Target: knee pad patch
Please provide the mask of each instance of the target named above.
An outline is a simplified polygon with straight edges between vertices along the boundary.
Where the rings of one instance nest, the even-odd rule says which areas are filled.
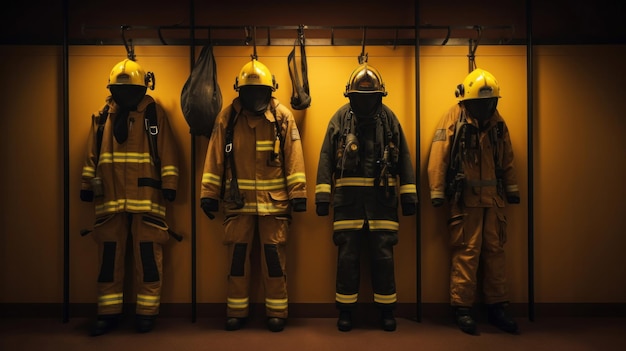
[[[265,258],[269,277],[282,277],[283,273],[280,262],[277,245],[273,244],[264,244]]]
[[[140,242],[140,252],[143,269],[143,282],[158,282],[160,279],[156,261],[154,255],[153,242]]]
[[[98,278],[98,282],[102,283],[109,282],[113,282],[114,278],[115,261],[116,249],[116,242],[104,242],[103,247],[102,262]]]
[[[247,243],[238,243],[234,245],[233,256],[231,264],[230,276],[236,276],[240,277],[244,276],[245,272],[245,264],[247,247]]]

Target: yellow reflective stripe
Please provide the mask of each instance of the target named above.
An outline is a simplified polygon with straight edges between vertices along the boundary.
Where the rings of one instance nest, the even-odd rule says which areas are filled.
[[[113,163],[111,162],[120,163],[151,163],[150,153],[139,153],[131,152],[127,153],[119,152],[114,152],[113,154],[106,152],[100,155],[99,163]]]
[[[285,208],[280,208],[276,207],[272,204],[252,203],[245,203],[243,208],[230,210],[228,208],[229,204],[226,204],[227,211],[230,213],[262,214],[277,214],[285,212]]]
[[[356,294],[347,295],[336,293],[336,300],[337,302],[347,304],[356,303],[358,298],[358,293]]]
[[[209,184],[218,185],[216,186],[221,186],[221,176],[215,174],[209,173],[204,173],[202,177],[202,183]]]
[[[280,299],[272,299],[266,298],[265,301],[266,307],[276,310],[283,310],[287,309],[288,305],[288,298]]]
[[[400,186],[399,191],[400,194],[412,193],[416,193],[417,192],[415,184],[406,184]]]
[[[347,186],[353,186],[370,187],[374,186],[374,178],[350,177],[345,178],[341,178],[336,180],[335,185],[336,187]],[[396,186],[396,178],[388,178],[388,186]]]
[[[304,172],[296,172],[286,177],[287,183],[287,185],[292,185],[298,183],[306,183],[306,177]]]
[[[101,204],[95,206],[95,211],[96,215],[101,214],[121,211],[126,209],[139,212],[149,212],[165,216],[166,207],[153,203],[149,200],[141,200],[121,199],[111,201]]]
[[[84,166],[82,172],[82,176],[84,177],[91,178],[95,177],[95,168],[88,166]]]
[[[360,229],[363,227],[364,221],[363,219],[359,220],[345,220],[337,221],[333,223],[333,229],[336,230]]]
[[[137,294],[137,305],[139,305],[149,307],[154,307],[159,306],[160,302],[160,298],[159,296],[147,295]]]
[[[228,308],[237,309],[243,309],[248,307],[248,301],[249,301],[248,297],[244,298],[232,298],[228,297],[227,300],[227,304]]]
[[[371,230],[392,230],[397,231],[399,228],[399,223],[394,221],[386,220],[368,220],[369,228]]]
[[[240,190],[280,190],[285,188],[285,182],[283,178],[278,178],[280,179],[262,180],[238,179],[238,183]]]
[[[431,191],[430,194],[431,199],[439,198],[440,199],[444,199],[445,197],[445,193],[442,191]]]
[[[519,192],[519,188],[517,184],[513,184],[511,185],[507,185],[505,191],[508,192]]]
[[[273,151],[274,149],[274,145],[275,141],[273,140],[259,140],[261,141],[256,141],[256,151]]]
[[[315,188],[315,193],[330,193],[331,191],[331,185],[329,184],[317,184]]]
[[[392,304],[397,302],[397,298],[396,293],[395,293],[388,295],[384,295],[374,293],[374,301],[378,303],[385,304]]]
[[[123,293],[117,293],[115,294],[110,294],[99,296],[98,301],[98,305],[103,306],[108,306],[118,304],[122,304],[123,302]]]
[[[162,166],[161,175],[162,177],[169,176],[178,176],[179,174],[178,168],[174,166],[164,166],[163,168]]]

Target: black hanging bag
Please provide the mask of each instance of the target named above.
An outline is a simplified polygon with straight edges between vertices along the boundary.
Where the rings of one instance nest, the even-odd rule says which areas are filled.
[[[181,108],[185,119],[190,128],[190,133],[197,136],[202,135],[209,138],[211,134],[215,120],[222,107],[222,95],[217,80],[216,62],[210,45],[206,45],[202,49],[198,59],[194,65],[190,75],[183,88],[181,94]]]
[[[288,56],[288,62],[289,72],[292,83],[292,94],[290,103],[292,108],[296,110],[303,110],[309,107],[311,103],[311,98],[309,90],[309,86],[305,48],[305,42],[303,29],[301,26],[298,31],[298,38],[292,50]],[[296,45],[299,45],[300,49],[300,64],[299,66],[296,60]],[[300,75],[302,78],[302,83],[300,80]]]

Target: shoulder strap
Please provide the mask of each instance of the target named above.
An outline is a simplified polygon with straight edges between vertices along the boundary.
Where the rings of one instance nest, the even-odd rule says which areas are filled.
[[[153,159],[154,164],[158,174],[162,173],[161,172],[161,163],[158,151],[157,142],[157,136],[159,132],[159,129],[157,121],[156,108],[156,104],[153,102],[146,107],[146,111],[144,117],[144,123],[149,143],[150,153]]]

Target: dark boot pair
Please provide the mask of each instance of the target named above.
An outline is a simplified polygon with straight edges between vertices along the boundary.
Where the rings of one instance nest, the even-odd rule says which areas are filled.
[[[509,333],[517,333],[519,329],[517,323],[508,314],[505,308],[507,304],[505,303],[487,304],[487,312],[488,322],[499,329]],[[477,326],[475,321],[471,314],[471,307],[455,306],[456,323],[460,330],[468,334],[476,335],[477,331]]]
[[[267,325],[269,330],[273,332],[279,332],[283,330],[286,324],[286,319],[277,317],[269,317],[267,320]],[[225,329],[229,331],[233,331],[241,329],[247,320],[247,318],[233,317],[229,317],[226,322]]]
[[[353,326],[352,319],[352,315],[351,311],[347,310],[341,310],[338,318],[337,325],[338,330],[346,332],[351,330]],[[382,329],[386,331],[396,331],[396,321],[393,315],[392,310],[381,310],[381,316],[380,321]]]
[[[99,336],[107,333],[117,327],[121,319],[121,314],[114,314],[112,315],[99,315],[93,328],[91,332],[91,336]],[[141,333],[145,333],[149,332],[154,328],[156,317],[155,315],[136,315],[135,320],[135,327],[137,332]]]

